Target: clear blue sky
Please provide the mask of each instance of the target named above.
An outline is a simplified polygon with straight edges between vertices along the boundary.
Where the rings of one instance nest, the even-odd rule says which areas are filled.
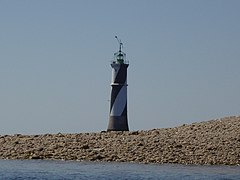
[[[111,72],[110,62],[118,49],[118,45],[114,36],[118,35],[124,44],[124,50],[130,63],[128,70],[128,109],[130,130],[146,130],[155,128],[172,127],[183,124],[240,114],[240,4],[239,0],[139,0],[125,0],[121,1],[109,0],[96,1],[64,0],[42,0],[38,1],[24,0],[1,0],[0,5],[0,134],[13,134],[17,133],[28,134],[95,132],[106,130],[108,124]]]

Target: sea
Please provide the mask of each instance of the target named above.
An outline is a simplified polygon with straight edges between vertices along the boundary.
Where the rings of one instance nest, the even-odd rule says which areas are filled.
[[[86,179],[90,180],[93,179],[101,180],[114,179],[138,180],[145,179],[165,179],[163,180],[173,179],[182,180],[180,179],[189,180],[196,180],[200,179],[215,180],[240,180],[240,166],[210,165],[190,165],[168,164],[147,164],[131,163],[109,162],[87,162],[69,161],[47,160],[0,160],[0,179],[7,180],[63,180]]]

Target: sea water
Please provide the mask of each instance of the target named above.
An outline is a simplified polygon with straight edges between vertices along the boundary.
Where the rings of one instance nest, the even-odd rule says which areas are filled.
[[[12,179],[23,180],[31,179],[40,180],[49,179],[53,180],[58,179],[126,179],[134,179],[138,180],[143,179],[192,179],[211,179],[222,180],[229,179],[240,180],[240,166],[228,166],[220,165],[222,166],[208,165],[188,165],[166,164],[148,164],[128,163],[106,162],[88,162],[66,161],[44,160],[0,160],[0,179],[8,180]]]

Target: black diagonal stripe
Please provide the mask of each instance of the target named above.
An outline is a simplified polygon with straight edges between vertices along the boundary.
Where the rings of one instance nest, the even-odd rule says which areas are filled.
[[[122,116],[126,116],[127,118],[127,101],[124,108],[124,109],[121,115]]]
[[[115,101],[118,94],[123,86],[117,85],[112,85],[111,97],[111,101],[110,112],[111,112],[112,107]]]
[[[128,64],[121,64],[118,72],[116,77],[114,81],[114,83],[118,83],[123,84],[126,82],[127,74],[127,70]]]

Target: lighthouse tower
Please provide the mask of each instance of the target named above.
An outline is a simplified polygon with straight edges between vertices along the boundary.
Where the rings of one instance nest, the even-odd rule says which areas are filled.
[[[118,38],[119,37],[115,36],[119,43],[119,51],[115,53],[114,54],[114,59],[111,64],[112,70],[112,75],[111,92],[110,111],[109,122],[107,131],[129,131],[127,115],[127,69],[129,65],[127,61],[126,60],[126,55],[123,51],[122,53],[122,48],[123,44],[122,43]]]

